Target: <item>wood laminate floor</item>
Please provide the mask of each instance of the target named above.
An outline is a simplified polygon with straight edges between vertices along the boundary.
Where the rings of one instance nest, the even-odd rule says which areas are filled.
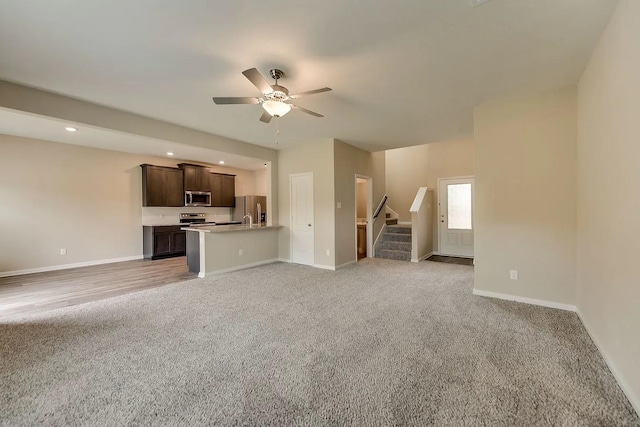
[[[167,259],[151,261],[147,260],[139,260],[25,275],[0,278],[0,320],[22,315],[75,305],[165,285],[197,278],[197,274],[189,272],[185,256]]]

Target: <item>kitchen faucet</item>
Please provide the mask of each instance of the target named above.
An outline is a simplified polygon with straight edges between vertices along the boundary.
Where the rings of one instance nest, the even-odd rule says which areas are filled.
[[[249,227],[252,228],[253,223],[253,219],[251,214],[247,214],[243,216],[243,220],[248,217],[249,219]]]

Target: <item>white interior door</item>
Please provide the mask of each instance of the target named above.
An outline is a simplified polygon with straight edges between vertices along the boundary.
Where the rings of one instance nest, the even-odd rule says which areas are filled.
[[[439,252],[443,255],[463,257],[474,257],[473,208],[474,178],[456,178],[454,179],[439,179]]]
[[[309,265],[314,265],[314,210],[313,187],[313,173],[306,173],[304,174],[296,174],[290,176],[291,193],[291,261],[295,263]]]

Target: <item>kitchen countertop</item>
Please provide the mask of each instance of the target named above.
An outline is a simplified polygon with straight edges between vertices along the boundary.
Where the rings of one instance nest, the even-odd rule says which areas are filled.
[[[187,227],[181,228],[181,230],[190,231],[212,233],[230,232],[243,231],[254,231],[265,230],[280,229],[284,226],[260,226],[254,224],[252,228],[245,224],[239,225],[225,225],[209,226]]]

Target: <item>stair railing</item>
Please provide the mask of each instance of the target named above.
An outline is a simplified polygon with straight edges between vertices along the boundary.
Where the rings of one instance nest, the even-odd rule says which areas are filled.
[[[375,211],[373,217],[374,220],[378,217],[382,209],[385,205],[388,198],[389,197],[385,194],[382,198]]]

